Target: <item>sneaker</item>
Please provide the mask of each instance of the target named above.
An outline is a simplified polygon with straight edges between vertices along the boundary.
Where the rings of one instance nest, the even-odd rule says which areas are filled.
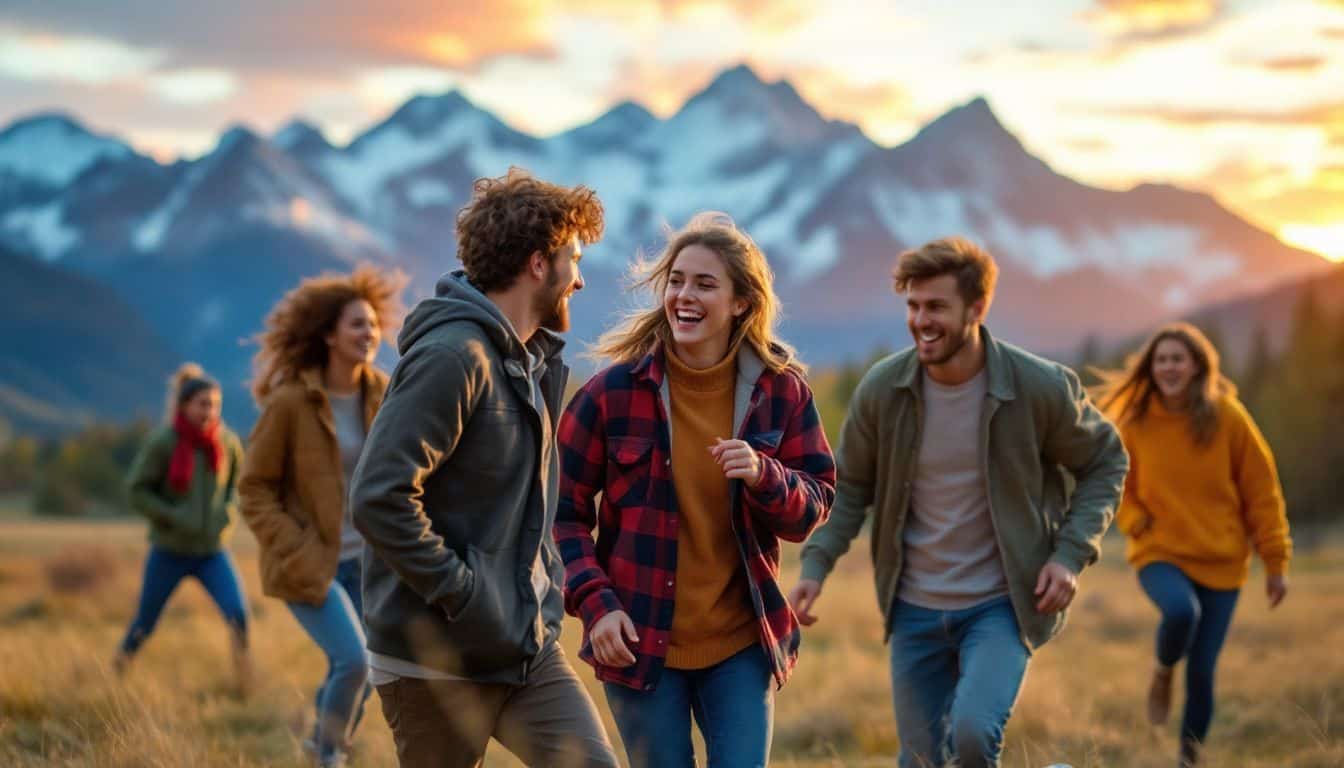
[[[339,748],[333,753],[325,755],[321,754],[318,744],[314,736],[310,735],[302,741],[301,747],[311,765],[321,768],[341,768],[349,764],[353,750],[349,747]]]
[[[119,679],[125,677],[130,665],[132,657],[124,651],[119,650],[112,661],[112,669],[114,673]]]
[[[1158,666],[1154,670],[1150,683],[1147,704],[1148,721],[1155,726],[1164,725],[1169,716],[1172,696],[1173,668],[1169,667]]]
[[[1183,738],[1181,742],[1181,753],[1180,768],[1192,768],[1198,764],[1199,760],[1200,745],[1198,741],[1190,738]]]

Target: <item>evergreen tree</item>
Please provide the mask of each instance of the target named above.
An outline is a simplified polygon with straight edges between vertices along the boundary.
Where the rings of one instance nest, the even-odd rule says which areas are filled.
[[[1243,369],[1238,382],[1243,402],[1254,412],[1258,410],[1263,392],[1275,364],[1270,347],[1267,331],[1263,325],[1257,325],[1253,337],[1252,344],[1247,362]]]

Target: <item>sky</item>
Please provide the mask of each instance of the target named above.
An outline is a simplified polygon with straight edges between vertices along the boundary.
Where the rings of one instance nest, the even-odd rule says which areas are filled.
[[[489,3],[430,0],[235,0],[229,3],[78,0],[6,0],[0,10],[0,126],[34,112],[61,111],[163,160],[206,153],[232,123],[270,133],[297,116],[319,125],[333,142],[344,143],[416,94],[459,90],[518,129],[544,136],[590,121],[620,101],[633,100],[666,117],[725,68],[745,61],[767,80],[788,79],[823,116],[857,123],[875,142],[895,146],[951,107],[983,95],[1004,124],[1055,170],[1093,185],[1122,189],[1147,180],[1207,191],[1238,213],[1294,244],[1344,262],[1344,0],[956,0],[829,0],[495,0]]]

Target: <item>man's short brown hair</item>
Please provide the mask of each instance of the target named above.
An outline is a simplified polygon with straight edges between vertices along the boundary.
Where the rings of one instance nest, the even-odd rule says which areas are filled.
[[[603,228],[603,208],[594,191],[582,185],[569,188],[541,181],[522,169],[512,167],[504,177],[478,179],[473,186],[473,197],[457,216],[458,257],[470,282],[483,292],[509,289],[523,271],[531,254],[538,251],[550,259],[576,236],[585,244],[600,239]]]
[[[893,275],[895,292],[906,293],[913,282],[950,274],[956,278],[959,292],[968,306],[981,299],[985,300],[987,309],[992,300],[998,274],[998,269],[993,257],[984,249],[963,237],[949,237],[932,241],[918,248],[905,251],[899,257]]]

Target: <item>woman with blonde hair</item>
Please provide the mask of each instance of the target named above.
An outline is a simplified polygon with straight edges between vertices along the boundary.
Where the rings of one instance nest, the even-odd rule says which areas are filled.
[[[1170,710],[1174,664],[1185,659],[1187,696],[1180,737],[1182,765],[1195,765],[1212,718],[1215,667],[1242,586],[1248,578],[1251,550],[1258,553],[1266,568],[1265,589],[1271,609],[1281,602],[1289,589],[1286,575],[1292,547],[1283,499],[1271,450],[1236,394],[1235,386],[1220,372],[1218,352],[1195,326],[1174,322],[1159,329],[1119,372],[1103,372],[1098,402],[1116,421],[1132,462],[1116,524],[1127,538],[1127,557],[1146,593],[1161,613],[1147,707],[1152,723],[1164,723]]]
[[[150,432],[128,475],[127,485],[130,508],[150,520],[150,547],[138,609],[113,664],[118,673],[123,673],[156,624],[165,604],[182,579],[191,575],[201,583],[229,623],[237,681],[241,693],[249,689],[251,667],[247,650],[247,613],[243,590],[235,565],[227,550],[228,532],[236,513],[238,472],[243,452],[238,438],[220,422],[221,388],[195,363],[186,363],[169,380],[166,424]]]
[[[263,592],[285,601],[294,617],[328,657],[329,670],[316,695],[317,717],[311,737],[303,744],[321,766],[342,764],[369,693],[361,603],[361,537],[352,525],[346,496],[350,478],[362,452],[365,436],[382,400],[388,377],[372,365],[381,340],[400,320],[404,275],[364,266],[347,275],[325,275],[305,280],[281,299],[268,316],[254,361],[253,395],[262,411],[249,439],[240,486],[243,515],[259,542]]]
[[[594,354],[613,363],[578,391],[559,423],[560,491],[554,532],[566,570],[566,609],[584,622],[581,657],[597,670],[632,766],[692,766],[691,718],[706,738],[709,766],[766,765],[770,751],[774,687],[784,684],[796,661],[800,630],[779,584],[780,539],[799,542],[827,517],[834,494],[835,466],[812,396],[793,351],[774,336],[779,307],[768,262],[755,243],[723,214],[701,214],[675,234],[656,261],[641,265],[638,287],[651,289],[657,304],[634,314],[600,339]]]

